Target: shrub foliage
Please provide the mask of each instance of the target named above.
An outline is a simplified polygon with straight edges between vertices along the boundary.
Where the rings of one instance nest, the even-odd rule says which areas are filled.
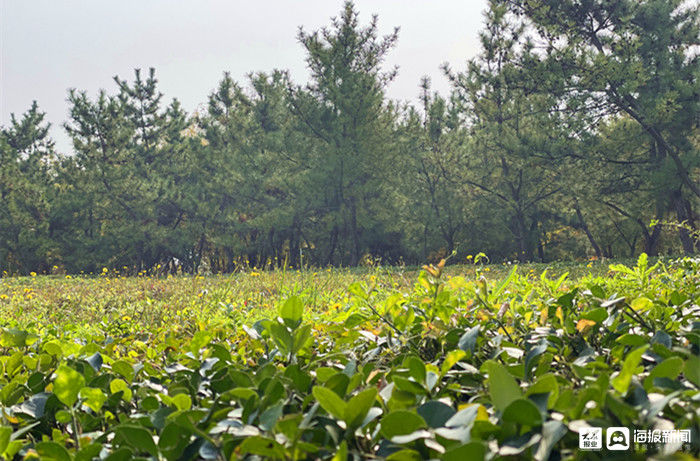
[[[278,306],[252,313],[216,301],[206,315],[188,324],[124,316],[124,305],[100,323],[80,327],[55,324],[50,318],[20,313],[17,322],[6,321],[0,339],[0,402],[2,410],[0,453],[4,458],[98,459],[362,459],[380,457],[391,459],[493,459],[512,456],[539,459],[576,458],[579,430],[587,426],[691,429],[692,445],[637,445],[632,448],[639,458],[682,450],[698,456],[700,380],[700,326],[697,303],[700,261],[688,259],[650,265],[644,254],[635,266],[611,265],[608,273],[570,278],[567,272],[556,278],[515,268],[499,277],[489,277],[488,265],[448,277],[442,265],[424,267],[413,284],[397,284],[380,271],[351,284],[333,304],[316,301],[317,292],[280,282]],[[122,284],[130,279],[98,278],[80,282]],[[3,309],[12,310],[14,302],[4,295]]]

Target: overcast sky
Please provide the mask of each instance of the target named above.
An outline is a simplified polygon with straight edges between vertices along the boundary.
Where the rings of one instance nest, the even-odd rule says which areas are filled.
[[[295,80],[301,83],[307,79],[303,49],[295,38],[300,25],[310,32],[330,23],[330,18],[340,12],[343,0],[259,0],[253,1],[193,0],[0,0],[0,123],[7,125],[11,113],[22,114],[35,99],[53,125],[52,134],[61,152],[70,150],[70,144],[61,126],[68,113],[67,88],[86,90],[92,95],[102,88],[115,93],[114,74],[131,80],[134,68],[155,67],[160,89],[168,100],[177,97],[188,112],[204,104],[225,70],[239,81],[249,72],[288,69]],[[478,34],[487,0],[356,0],[363,25],[368,22],[372,14],[378,14],[380,31],[388,34],[396,25],[401,28],[397,47],[389,55],[387,65],[399,65],[399,75],[388,90],[390,98],[415,101],[421,76],[430,76],[434,89],[444,92],[450,87],[439,69],[444,61],[459,69],[478,52]]]

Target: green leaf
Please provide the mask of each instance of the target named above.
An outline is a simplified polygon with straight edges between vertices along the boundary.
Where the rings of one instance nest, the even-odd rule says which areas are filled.
[[[129,461],[135,458],[134,454],[133,449],[127,446],[123,446],[112,450],[111,454],[105,458],[105,461]]]
[[[542,432],[542,439],[535,454],[534,458],[539,461],[548,460],[552,450],[555,445],[568,431],[568,429],[566,425],[559,421],[548,421],[543,425]]]
[[[547,373],[538,378],[538,380],[527,389],[527,395],[549,393],[548,404],[549,407],[553,406],[559,396],[559,385],[555,376],[551,373]]]
[[[581,315],[581,318],[593,321],[599,324],[603,322],[608,316],[608,310],[602,307],[600,307],[591,310]]]
[[[556,304],[566,309],[571,309],[574,301],[578,292],[578,288],[564,294],[557,298]]]
[[[334,375],[325,382],[325,387],[335,392],[339,397],[344,398],[349,386],[350,382],[350,378],[344,373],[337,373]]]
[[[349,429],[353,429],[359,427],[362,423],[368,412],[376,400],[378,392],[376,388],[372,387],[361,392],[351,398],[347,403],[344,413],[343,419],[347,424]]]
[[[42,460],[63,461],[72,461],[69,452],[61,445],[55,442],[45,441],[44,442],[40,442],[35,445],[35,448]]]
[[[653,302],[649,299],[645,297],[640,297],[631,301],[630,305],[632,309],[638,312],[643,312],[647,311],[653,307]]]
[[[617,338],[616,342],[624,345],[631,346],[641,346],[649,343],[649,338],[641,335],[627,333]]]
[[[62,424],[66,424],[70,422],[72,418],[71,413],[65,410],[60,410],[55,413],[55,418],[57,422]]]
[[[244,401],[249,399],[258,395],[256,391],[250,388],[244,388],[238,387],[240,388],[235,388],[225,392],[221,395],[228,399],[233,398],[239,399]]]
[[[165,425],[159,434],[158,447],[161,453],[167,457],[167,459],[176,459],[180,458],[190,439],[191,433],[175,423],[171,422]]]
[[[103,359],[100,353],[98,352],[97,352],[92,355],[88,357],[85,359],[90,366],[96,371],[100,370],[103,364]]]
[[[515,265],[508,275],[495,289],[492,295],[494,299],[498,299],[497,298],[500,294],[508,285],[512,280],[516,273],[518,267],[519,266]]]
[[[349,285],[347,289],[349,293],[361,299],[366,299],[367,295],[365,288],[364,288],[362,283],[358,281],[353,283]]]
[[[642,252],[638,258],[637,264],[637,268],[640,274],[646,272],[648,265],[648,257],[647,253]]]
[[[456,414],[456,411],[450,406],[440,401],[433,400],[435,401],[429,401],[420,406],[417,410],[418,414],[425,420],[429,427],[434,428],[443,427],[450,418]]]
[[[405,435],[410,434],[420,429],[426,428],[427,425],[424,419],[415,412],[404,410],[397,410],[390,413],[381,419],[381,432],[384,437],[389,439],[398,435]]]
[[[310,376],[306,372],[302,370],[300,366],[296,364],[292,364],[285,369],[284,376],[285,376],[291,379],[296,389],[302,393],[307,394],[312,380]]]
[[[65,365],[61,365],[56,371],[56,376],[54,383],[53,392],[60,401],[69,407],[73,405],[76,401],[81,388],[85,387],[85,379],[80,373]]]
[[[0,426],[0,456],[4,453],[7,448],[10,441],[10,438],[12,434],[12,427],[8,426]]]
[[[315,370],[316,378],[318,382],[324,383],[339,372],[337,369],[330,367],[320,367]]]
[[[313,395],[324,410],[334,417],[341,420],[344,418],[347,405],[335,392],[327,388],[320,386],[314,386],[312,390]]]
[[[200,350],[208,344],[209,344],[213,336],[210,331],[197,331],[193,336],[190,342],[190,351],[194,353],[195,355],[199,353]]]
[[[44,351],[51,355],[59,357],[63,355],[63,352],[59,342],[57,341],[49,341],[45,343],[44,342],[43,347]]]
[[[38,337],[36,334],[21,330],[15,329],[4,329],[0,337],[0,346],[9,348],[16,347],[25,347],[31,345],[37,341]]]
[[[287,328],[283,325],[277,322],[270,322],[268,329],[273,339],[282,353],[286,354],[292,352],[294,344],[294,340],[291,334]]]
[[[525,369],[525,375],[526,379],[530,379],[530,374],[532,367],[536,364],[535,359],[547,351],[548,345],[545,341],[534,346],[527,352],[524,365]]]
[[[75,455],[74,461],[91,461],[95,459],[95,458],[99,458],[99,454],[103,447],[102,443],[94,442],[87,445],[81,447],[81,448]]]
[[[286,459],[286,454],[284,448],[279,443],[272,439],[260,436],[252,436],[246,438],[240,446],[240,455],[253,454],[274,459]]]
[[[340,445],[339,449],[337,451],[332,459],[332,461],[347,461],[348,451],[347,442],[344,440]]]
[[[457,363],[466,356],[466,351],[459,349],[457,350],[453,350],[449,352],[446,356],[441,368],[441,373],[443,376]]]
[[[287,326],[293,329],[297,327],[301,323],[303,312],[303,304],[301,300],[298,296],[295,295],[288,298],[281,307],[279,314]]]
[[[485,459],[486,451],[486,447],[483,443],[474,441],[447,451],[442,458],[443,461],[465,461],[463,460],[476,461]]]
[[[684,374],[687,379],[697,387],[700,387],[700,358],[696,355],[691,355],[689,359],[686,361],[684,369]]]
[[[478,336],[480,329],[480,325],[476,325],[465,332],[460,338],[458,342],[458,347],[465,352],[469,352],[474,353]]]
[[[420,384],[416,382],[399,375],[392,376],[392,381],[397,389],[414,394],[419,395],[423,395],[427,394],[426,389]]]
[[[404,362],[404,366],[409,369],[410,375],[419,383],[424,384],[426,379],[426,370],[425,363],[421,359],[413,355],[406,358]]]
[[[408,449],[402,449],[391,454],[385,458],[388,461],[421,461],[423,458],[420,453],[414,450]]]
[[[688,299],[685,295],[678,292],[678,291],[674,290],[671,294],[669,298],[670,305],[680,306]]]
[[[284,404],[280,403],[269,408],[260,414],[259,419],[260,423],[259,425],[262,430],[266,431],[270,431],[275,425],[281,416],[283,412],[283,405]]]
[[[107,401],[107,397],[101,389],[97,388],[87,387],[83,387],[80,391],[80,395],[83,400],[83,403],[96,413],[100,411],[103,405]]]
[[[123,392],[122,399],[127,402],[131,400],[133,396],[133,394],[127,383],[123,380],[118,378],[111,381],[109,386],[111,394],[115,394],[119,392]]]
[[[119,360],[114,362],[111,366],[112,370],[123,377],[128,382],[132,382],[134,377],[134,373],[133,366],[129,363],[123,360]]]
[[[39,419],[43,417],[46,404],[51,394],[47,393],[39,393],[34,395],[21,404],[19,411],[23,413],[27,414],[36,419]]]
[[[596,297],[601,299],[605,299],[607,297],[606,296],[605,292],[601,286],[597,285],[590,285],[589,288],[591,292],[592,295]]]
[[[503,411],[502,420],[506,422],[511,422],[526,426],[538,426],[542,424],[542,416],[536,405],[531,401],[527,399],[516,399],[506,407],[507,408]]]
[[[158,457],[158,449],[150,432],[146,429],[144,427],[132,425],[122,425],[115,428],[115,433],[122,438],[129,445],[138,450],[145,451],[155,457]]]
[[[180,393],[171,397],[172,402],[178,410],[182,411],[189,410],[192,405],[192,401],[190,396],[184,393]]]
[[[653,386],[653,380],[656,378],[667,378],[672,380],[676,379],[683,369],[684,363],[680,357],[674,356],[668,358],[654,367],[644,381],[644,387],[648,392]]]
[[[502,412],[512,402],[522,396],[522,392],[515,379],[502,365],[494,361],[490,360],[484,363],[484,367],[487,371],[489,376],[487,382],[492,402],[495,408]]]
[[[628,275],[636,275],[635,271],[622,264],[611,264],[610,266],[609,264],[609,269],[614,272],[620,272],[624,273]]]
[[[645,345],[629,353],[625,359],[621,370],[619,374],[611,380],[612,387],[622,394],[626,393],[629,387],[632,378],[637,372],[637,366],[638,366],[642,356],[649,346]]]
[[[299,351],[305,347],[310,341],[311,337],[311,324],[306,324],[294,332],[293,351],[291,352],[295,353]]]

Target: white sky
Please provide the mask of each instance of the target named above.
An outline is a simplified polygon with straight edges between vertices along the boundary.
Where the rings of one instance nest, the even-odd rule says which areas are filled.
[[[155,67],[160,89],[167,101],[177,97],[188,112],[205,102],[226,70],[240,81],[250,72],[289,69],[293,78],[300,83],[307,79],[304,50],[296,39],[298,25],[311,32],[329,24],[331,17],[340,13],[343,0],[187,0],[0,0],[0,124],[7,125],[11,113],[22,114],[35,99],[53,125],[52,134],[60,151],[70,151],[70,143],[61,126],[68,113],[67,88],[86,90],[93,96],[101,88],[115,93],[114,74],[131,81],[134,68]],[[390,98],[415,101],[421,76],[430,76],[434,89],[444,93],[450,88],[439,67],[446,62],[459,69],[478,52],[478,36],[487,0],[356,0],[362,24],[367,24],[372,14],[378,14],[380,32],[389,33],[395,25],[401,27],[398,44],[387,58],[387,66],[399,65],[399,75],[388,90]]]

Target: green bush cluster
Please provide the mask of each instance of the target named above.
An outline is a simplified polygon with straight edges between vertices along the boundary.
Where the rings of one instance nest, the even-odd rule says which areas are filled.
[[[512,268],[509,274],[490,280],[484,265],[468,276],[446,276],[443,265],[426,266],[412,286],[391,288],[371,277],[347,286],[347,300],[340,308],[312,309],[305,293],[290,291],[276,309],[262,312],[270,317],[255,321],[248,312],[221,309],[223,321],[200,321],[196,332],[163,323],[147,328],[125,316],[120,323],[104,322],[76,332],[39,318],[29,325],[5,324],[0,337],[0,453],[5,459],[110,460],[145,459],[446,459],[580,459],[577,431],[588,426],[625,426],[636,429],[673,428],[691,430],[691,445],[634,446],[626,456],[632,459],[675,454],[696,457],[700,451],[700,325],[697,306],[700,260],[686,259],[651,266],[644,254],[634,267],[611,265],[609,274],[569,279],[566,273],[556,278]],[[611,452],[588,452],[603,459]]]

